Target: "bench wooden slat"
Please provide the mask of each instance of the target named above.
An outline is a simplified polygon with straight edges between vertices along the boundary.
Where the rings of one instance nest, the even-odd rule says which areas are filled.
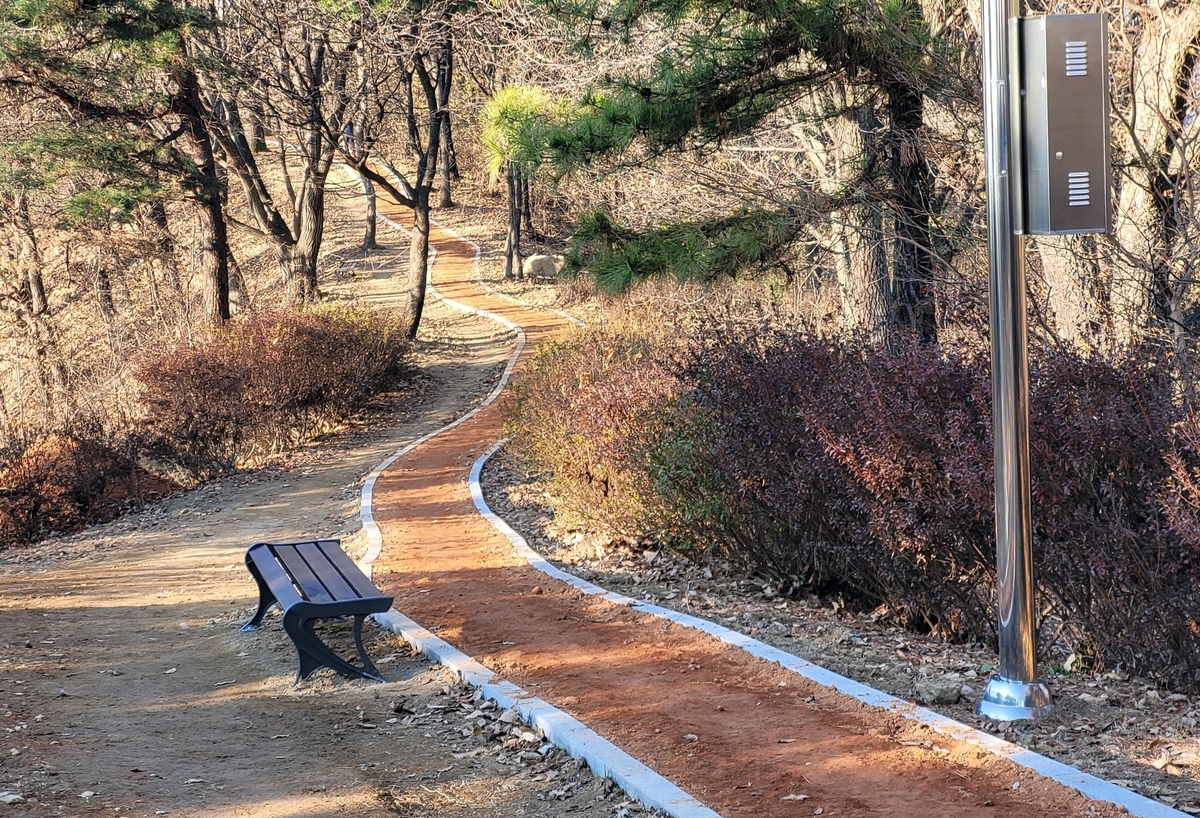
[[[277,545],[273,550],[279,560],[285,567],[308,601],[318,603],[327,603],[336,601],[329,593],[298,551],[295,545]]]
[[[317,575],[332,598],[340,601],[363,597],[345,579],[331,562],[327,554],[314,542],[296,545],[298,552],[304,559],[313,573]]]
[[[271,588],[281,608],[286,609],[297,603],[302,602],[303,598],[294,586],[287,574],[276,560],[269,547],[251,549],[249,556],[254,562],[263,579]]]
[[[317,544],[330,562],[355,590],[360,597],[367,598],[377,598],[381,596],[380,592],[349,557],[341,549],[337,540],[319,540]]]

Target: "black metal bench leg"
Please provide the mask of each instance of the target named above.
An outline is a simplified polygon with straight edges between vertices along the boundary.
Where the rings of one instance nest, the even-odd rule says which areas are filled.
[[[300,620],[289,613],[284,616],[284,628],[296,647],[299,654],[299,668],[297,682],[306,679],[321,667],[327,667],[344,676],[353,678],[366,677],[378,681],[386,681],[372,665],[369,670],[352,665],[328,647],[315,633],[315,619]],[[356,639],[356,646],[361,645],[361,637]]]
[[[364,615],[356,615],[354,619],[353,631],[354,641],[361,663],[363,676],[382,682],[386,681],[371,661],[364,647],[362,640],[362,627],[365,617]]]
[[[249,621],[242,626],[241,631],[246,632],[256,630],[260,625],[266,613],[277,601],[274,595],[270,590],[253,561],[247,558],[246,564],[259,589],[259,603],[257,611]]]

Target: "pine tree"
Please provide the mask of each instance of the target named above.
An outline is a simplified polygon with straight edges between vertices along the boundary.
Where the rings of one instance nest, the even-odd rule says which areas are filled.
[[[883,177],[865,188],[876,190],[879,205],[891,213],[894,230],[891,273],[892,321],[931,341],[937,336],[929,285],[934,267],[934,238],[931,231],[933,180],[926,156],[924,110],[927,91],[942,81],[930,62],[931,38],[919,4],[911,0],[776,0],[750,3],[726,1],[700,4],[667,0],[623,0],[603,9],[597,2],[549,2],[550,9],[589,30],[634,41],[648,25],[672,33],[674,45],[657,59],[652,69],[628,76],[611,76],[585,97],[572,121],[548,135],[548,147],[564,171],[642,144],[651,158],[682,149],[701,151],[753,129],[768,115],[837,83],[854,87],[854,103],[879,107],[885,123],[879,142],[885,160],[871,165]],[[830,107],[825,117],[855,116],[852,109]],[[772,224],[768,218],[750,224]]]
[[[229,318],[229,251],[223,207],[224,191],[201,101],[195,67],[184,44],[187,32],[210,24],[200,11],[168,0],[122,1],[84,7],[62,0],[0,0],[0,87],[33,95],[63,111],[61,121],[30,135],[28,156],[42,165],[46,173],[68,172],[73,164],[97,169],[108,183],[79,191],[68,205],[68,214],[80,218],[130,218],[139,205],[173,196],[190,200],[197,208],[207,318],[215,323]]]
[[[481,136],[488,168],[493,180],[503,174],[507,182],[508,228],[505,250],[505,277],[511,279],[521,274],[520,246],[522,218],[528,207],[528,190],[530,182],[542,162],[541,147],[547,127],[562,111],[562,106],[555,106],[548,94],[536,87],[525,85],[510,85],[502,88],[487,101],[481,115],[482,125]]]

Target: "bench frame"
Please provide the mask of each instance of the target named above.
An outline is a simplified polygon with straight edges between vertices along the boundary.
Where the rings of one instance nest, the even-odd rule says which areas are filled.
[[[368,657],[363,645],[361,630],[365,616],[388,611],[394,598],[382,594],[341,549],[339,539],[322,539],[287,543],[256,542],[246,551],[245,562],[259,589],[259,606],[253,617],[240,629],[244,632],[257,630],[270,607],[278,604],[283,614],[283,627],[300,655],[297,683],[324,666],[346,677],[386,681]],[[354,617],[353,638],[361,664],[356,666],[339,656],[318,637],[314,629],[316,619]]]

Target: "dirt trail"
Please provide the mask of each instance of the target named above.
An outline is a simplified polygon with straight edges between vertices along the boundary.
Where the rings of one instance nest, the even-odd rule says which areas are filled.
[[[501,433],[499,413],[494,406],[454,430],[423,445],[384,474],[376,486],[375,514],[384,532],[383,558],[375,565],[375,580],[397,599],[395,607],[500,674],[567,711],[728,818],[810,815],[967,816],[1051,816],[1116,814],[1115,808],[1093,805],[1074,792],[968,745],[959,745],[812,684],[699,633],[582,594],[529,568],[471,505],[466,477],[473,462]],[[523,308],[484,292],[473,280],[471,247],[435,229],[433,239],[440,252],[432,279],[442,295],[503,316],[525,328],[531,352],[538,342],[564,330],[565,322],[556,314]]]
[[[620,798],[560,756],[561,769],[540,770],[463,731],[462,719],[475,705],[456,700],[446,672],[408,655],[396,638],[375,628],[368,647],[390,682],[386,684],[346,681],[325,672],[294,688],[296,655],[274,616],[258,634],[237,631],[255,605],[256,591],[241,558],[252,541],[338,535],[352,548],[360,544],[358,505],[363,478],[392,452],[463,413],[490,391],[514,343],[492,323],[433,303],[427,320],[431,332],[448,340],[423,342],[424,398],[409,395],[370,418],[378,425],[319,441],[284,466],[219,482],[115,523],[0,554],[0,790],[22,799],[11,804],[0,798],[0,816],[242,816],[294,818],[414,816],[611,815]],[[402,292],[403,265],[384,265],[353,286],[370,300],[388,302]],[[575,796],[570,802],[543,800],[545,791],[567,781]],[[380,232],[389,252],[399,256],[407,240]]]

